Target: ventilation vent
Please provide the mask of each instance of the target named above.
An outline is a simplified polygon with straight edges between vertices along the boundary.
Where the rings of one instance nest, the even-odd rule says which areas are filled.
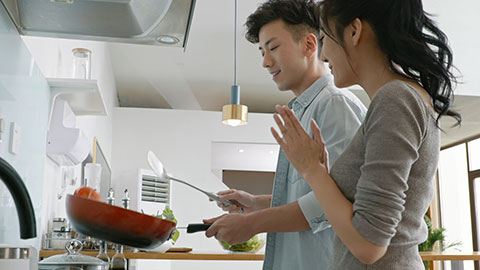
[[[160,203],[164,203],[168,204],[170,200],[170,180],[162,180],[155,176],[143,175],[142,178],[142,194],[141,198],[142,201]]]

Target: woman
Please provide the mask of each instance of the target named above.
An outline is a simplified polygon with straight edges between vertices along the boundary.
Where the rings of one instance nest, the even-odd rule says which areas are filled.
[[[427,238],[427,230],[423,217],[433,196],[433,179],[438,164],[440,134],[438,124],[439,118],[445,115],[453,116],[460,122],[460,114],[449,110],[454,79],[451,72],[452,56],[445,34],[437,28],[424,11],[421,0],[324,0],[320,7],[323,38],[322,60],[329,64],[337,88],[360,84],[372,100],[364,122],[345,151],[328,171],[328,156],[317,125],[312,121],[313,139],[309,137],[289,108],[278,106],[274,117],[282,135],[271,129],[273,135],[297,170],[313,189],[318,200],[337,235],[334,245],[333,263],[329,269],[424,269],[416,246]]]

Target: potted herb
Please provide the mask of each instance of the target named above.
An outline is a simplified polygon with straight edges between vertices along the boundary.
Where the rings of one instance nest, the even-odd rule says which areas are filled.
[[[446,228],[438,228],[432,229],[431,219],[425,214],[424,219],[427,225],[428,231],[428,236],[426,241],[418,245],[419,251],[433,251],[434,246],[438,241],[438,247],[441,252],[451,247],[461,245],[461,241],[451,243],[446,245],[445,242],[445,237],[444,233]],[[431,261],[424,261],[425,269],[431,269]]]

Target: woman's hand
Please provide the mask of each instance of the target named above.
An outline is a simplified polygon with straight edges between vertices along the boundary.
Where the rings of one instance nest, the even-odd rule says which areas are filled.
[[[299,121],[290,109],[285,106],[281,106],[277,105],[276,108],[278,113],[273,116],[283,137],[282,138],[272,126],[271,131],[276,140],[284,151],[288,159],[304,179],[308,179],[306,177],[309,173],[322,168],[328,172],[328,154],[318,126],[312,118],[311,123],[311,127],[313,135],[313,140],[301,125]]]

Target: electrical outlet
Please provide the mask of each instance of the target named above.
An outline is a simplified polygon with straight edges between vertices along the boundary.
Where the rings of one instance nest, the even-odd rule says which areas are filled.
[[[10,145],[9,149],[12,154],[18,154],[20,146],[21,129],[19,125],[17,123],[13,122],[11,123],[10,134]]]

